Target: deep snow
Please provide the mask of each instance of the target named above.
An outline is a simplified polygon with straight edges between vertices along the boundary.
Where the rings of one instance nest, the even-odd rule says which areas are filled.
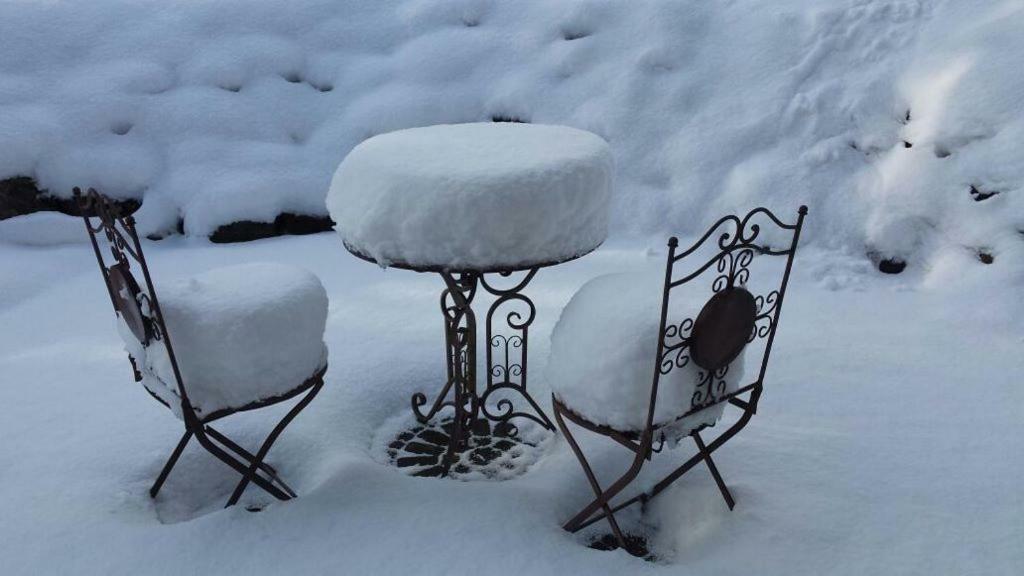
[[[154,504],[145,493],[180,433],[180,422],[134,383],[89,246],[77,245],[44,249],[0,244],[0,405],[5,406],[0,422],[0,553],[6,574],[271,573],[471,574],[483,569],[500,574],[703,574],[1014,574],[1024,562],[1024,528],[1020,522],[1024,391],[1017,377],[1024,369],[1020,295],[1004,289],[923,287],[911,276],[896,278],[864,274],[865,261],[806,248],[798,258],[759,412],[747,428],[715,456],[739,503],[730,514],[706,471],[698,469],[654,502],[643,519],[626,513],[628,529],[647,531],[662,562],[651,564],[620,553],[586,549],[586,537],[563,533],[558,524],[586,502],[590,489],[564,441],[555,440],[527,474],[504,482],[461,482],[414,478],[373,459],[374,434],[394,415],[408,413],[411,392],[435,389],[444,373],[442,323],[437,306],[440,278],[397,270],[382,270],[346,254],[334,233],[225,246],[185,238],[144,243],[159,290],[159,283],[227,264],[279,260],[307,268],[321,277],[331,300],[326,339],[332,353],[323,392],[276,444],[269,459],[300,493],[300,499],[253,512],[219,509],[234,484],[234,474],[202,451],[189,449]],[[662,238],[645,243],[612,241],[588,257],[541,272],[529,288],[539,310],[531,335],[531,387],[538,398],[547,398],[544,375],[551,328],[573,292],[591,277],[648,264],[664,257]],[[251,445],[263,438],[280,410],[228,421],[225,431]],[[610,442],[585,439],[603,479],[627,466],[628,453]],[[693,454],[686,444],[653,460],[652,475]],[[256,490],[245,499],[265,503]]]
[[[138,218],[142,233],[170,233],[182,218],[187,236],[145,243],[157,284],[229,264],[269,260],[299,265],[319,274],[331,300],[325,336],[332,358],[325,389],[276,444],[269,458],[302,497],[255,513],[219,507],[234,486],[234,474],[199,450],[188,450],[155,503],[145,493],[180,433],[180,423],[134,382],[81,221],[49,213],[0,221],[0,570],[6,574],[279,573],[466,574],[470,573],[603,574],[1016,574],[1024,563],[1023,478],[1024,268],[1024,107],[1024,0],[543,1],[299,0],[294,2],[101,0],[91,2],[10,0],[0,4],[0,178],[29,175],[58,196],[91,184],[116,197],[145,197]],[[608,242],[591,256],[541,272],[529,288],[539,310],[531,332],[530,386],[538,399],[549,397],[545,373],[553,324],[574,292],[593,276],[660,263],[667,234],[697,235],[719,216],[765,204],[783,216],[803,202],[811,209],[758,415],[715,459],[739,503],[728,513],[709,474],[699,469],[623,523],[649,536],[658,564],[584,547],[589,535],[567,535],[558,526],[589,499],[585,479],[564,442],[554,438],[527,473],[504,482],[457,482],[412,478],[383,463],[378,441],[408,414],[410,393],[435,390],[445,372],[437,276],[380,269],[347,255],[335,233],[217,247],[200,238],[235,219],[272,220],[277,213],[323,214],[331,174],[348,151],[371,136],[413,126],[494,119],[568,125],[594,132],[609,141],[617,165]],[[225,431],[251,445],[261,440],[284,407],[238,416]],[[622,470],[630,454],[606,442],[587,440],[602,479]],[[647,480],[693,452],[685,445],[653,461]],[[886,257],[910,262],[901,277],[879,276],[873,268]],[[267,503],[252,489],[247,502]]]
[[[609,205],[614,169],[609,144],[594,134],[568,127],[513,123],[470,123],[423,127],[391,132],[365,140],[346,156],[333,177],[326,201],[337,230],[347,246],[385,266],[395,262],[419,268],[478,269],[488,270],[565,261],[591,251],[604,241],[608,232]]]
[[[280,211],[322,215],[330,176],[346,153],[365,138],[391,130],[441,123],[513,119],[574,126],[595,132],[611,142],[620,178],[613,200],[612,226],[615,233],[696,232],[712,215],[762,204],[780,210],[807,203],[817,217],[809,222],[806,242],[907,261],[937,283],[981,277],[993,285],[1024,274],[1024,194],[1024,114],[1018,100],[1024,89],[1024,3],[1019,0],[913,0],[551,1],[303,0],[280,2],[127,0],[40,2],[10,0],[0,4],[0,175],[31,175],[55,194],[69,196],[72,186],[95,186],[115,196],[146,196],[139,220],[143,233],[173,231],[180,217],[189,235],[205,235],[236,219],[271,221]],[[983,253],[995,259],[991,267],[970,267]]]
[[[328,309],[327,295],[319,280],[307,270],[279,263],[255,262],[216,268],[191,277],[169,279],[156,288],[157,297],[187,396],[200,418],[223,409],[237,408],[293,391],[310,378],[327,363],[328,355],[323,340]],[[119,321],[119,330],[127,352],[134,358],[144,378],[143,385],[163,400],[178,417],[182,417],[178,382],[164,340],[151,340],[144,347],[123,321]],[[146,306],[143,313],[152,314]]]
[[[639,271],[602,275],[587,282],[574,294],[562,311],[551,333],[551,353],[545,376],[554,394],[569,408],[593,422],[622,430],[642,431],[647,425],[653,373],[662,366],[657,357],[665,269],[664,262],[657,261]],[[666,424],[691,411],[693,398],[703,373],[702,369],[689,359],[676,365],[674,353],[669,359],[672,364],[671,371],[659,377],[659,391],[653,421],[656,425]],[[679,287],[670,301],[670,322],[674,324],[695,319],[709,296],[707,283],[700,277],[685,299],[681,293],[686,287]],[[719,402],[674,424],[673,428],[685,436],[702,424],[714,424],[722,415],[724,405]],[[739,357],[731,364],[724,380],[727,393],[750,382],[744,378],[744,357]],[[757,374],[758,366],[749,373]]]

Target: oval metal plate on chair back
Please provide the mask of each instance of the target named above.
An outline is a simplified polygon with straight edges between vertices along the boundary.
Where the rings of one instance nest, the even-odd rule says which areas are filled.
[[[117,311],[121,316],[128,327],[142,345],[148,344],[151,334],[148,320],[143,313],[138,300],[141,290],[134,277],[123,263],[113,265],[109,268],[107,277]]]
[[[712,371],[727,365],[739,355],[747,343],[755,324],[757,309],[755,299],[751,293],[742,287],[730,287],[719,292],[709,299],[697,317],[691,332],[691,356],[695,363],[702,368]]]

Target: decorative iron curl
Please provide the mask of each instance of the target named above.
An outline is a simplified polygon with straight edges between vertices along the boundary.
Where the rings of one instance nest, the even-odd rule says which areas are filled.
[[[700,275],[710,267],[719,263],[724,254],[749,249],[751,253],[749,259],[755,254],[782,255],[790,254],[791,249],[775,250],[766,245],[760,245],[756,242],[761,234],[762,225],[751,221],[759,215],[763,215],[777,227],[786,230],[796,230],[797,224],[785,224],[768,209],[761,207],[751,211],[741,218],[736,215],[728,215],[721,218],[695,242],[687,249],[673,255],[672,263],[676,263],[696,252],[713,236],[717,233],[715,244],[717,250],[715,254],[683,278],[671,282],[672,287],[681,285]]]
[[[527,310],[525,316],[516,310],[510,310],[506,316],[506,322],[509,327],[516,330],[524,330],[532,323],[536,315],[536,308],[532,301],[527,297],[517,293],[502,296],[492,305],[491,310],[488,315],[489,319],[498,308],[508,303],[519,302],[526,304]]]
[[[112,256],[117,263],[130,266],[128,257],[141,264],[141,258],[134,245],[128,238],[135,236],[135,221],[132,215],[122,215],[116,206],[103,200],[99,193],[94,189],[90,188],[83,194],[80,188],[75,187],[73,191],[77,204],[81,213],[87,216],[86,223],[88,230],[92,233],[98,233],[102,231],[106,239]],[[94,226],[91,221],[91,217],[97,217],[98,223]]]
[[[491,337],[490,344],[492,348],[504,351],[505,359],[505,364],[497,363],[493,364],[490,368],[490,372],[492,380],[501,379],[508,382],[512,377],[517,377],[521,376],[523,372],[522,364],[510,362],[508,351],[513,348],[517,349],[522,347],[523,341],[521,337],[516,335],[509,337],[499,334]]]
[[[420,408],[428,404],[428,400],[425,394],[416,391],[411,398],[411,405],[416,419],[421,423],[425,423],[431,419],[437,412],[446,407],[455,408],[455,404],[454,400],[436,402],[425,415]]]
[[[658,454],[662,452],[666,442],[666,436],[663,431],[659,431],[656,445],[652,443],[649,451],[653,454]]]
[[[481,284],[487,292],[498,296],[488,310],[486,320],[488,349],[487,347],[488,388],[504,382],[513,383],[513,377],[522,388],[521,392],[525,392],[526,380],[526,359],[529,328],[536,316],[536,308],[532,301],[520,292],[534,275],[537,269],[532,269],[516,285],[503,289],[497,288],[481,277]],[[514,334],[507,335],[495,333],[495,316],[504,318],[504,323]],[[501,276],[509,276],[507,272]]]
[[[550,430],[551,423],[546,419],[530,413],[521,411],[514,411],[514,403],[509,398],[502,398],[494,403],[494,410],[488,407],[487,398],[497,390],[508,389],[518,392],[529,402],[537,414],[543,415],[544,413],[531,397],[525,394],[523,387],[514,383],[505,382],[492,385],[479,397],[478,402],[481,413],[489,420],[498,422],[507,427],[510,435],[516,435],[518,430],[510,421],[517,418],[524,418]]]
[[[752,342],[758,338],[765,338],[770,333],[775,322],[775,316],[778,309],[780,292],[777,290],[773,290],[765,296],[759,295],[755,297],[755,302],[757,309],[757,315],[755,318],[755,323],[747,342]]]
[[[729,369],[729,364],[715,370],[701,370],[698,376],[699,382],[691,399],[691,410],[696,410],[710,406],[718,402],[719,398],[723,397],[726,393],[727,384],[725,378]]]
[[[678,324],[672,324],[667,326],[662,336],[663,353],[659,361],[659,372],[663,375],[667,375],[675,367],[682,368],[690,363],[689,349],[690,341],[689,336],[694,324],[694,319],[686,318]]]
[[[451,322],[456,322],[466,315],[466,310],[472,302],[475,296],[477,287],[476,276],[469,274],[463,274],[453,281],[453,286],[458,290],[457,294],[452,291],[452,286],[447,287],[441,294],[440,301],[440,307],[447,320]]]
[[[738,250],[732,249],[721,254],[717,263],[717,270],[719,274],[712,283],[712,290],[717,293],[727,288],[746,284],[750,275],[749,266],[754,258],[754,251],[749,248],[743,248]]]
[[[480,275],[480,283],[486,291],[495,296],[518,295],[529,283],[536,274],[539,268],[531,268],[517,283],[510,287],[506,288],[499,288],[488,282],[486,275]],[[502,271],[497,273],[501,278],[507,278],[512,275],[513,271]]]

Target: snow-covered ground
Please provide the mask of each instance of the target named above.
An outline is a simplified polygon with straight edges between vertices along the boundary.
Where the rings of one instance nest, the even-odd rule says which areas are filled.
[[[1024,563],[1024,214],[1024,0],[831,0],[529,1],[223,0],[0,1],[0,179],[26,175],[58,197],[91,185],[116,198],[141,198],[139,230],[170,238],[145,244],[157,285],[219,266],[266,260],[304,266],[321,277],[329,297],[327,385],[275,446],[269,458],[302,497],[255,512],[220,508],[234,486],[235,474],[198,449],[189,449],[155,502],[146,492],[181,432],[181,423],[135,384],[82,224],[76,218],[41,212],[0,222],[0,574],[115,574],[163,573],[522,574],[1019,574]],[[616,166],[607,242],[595,254],[539,273],[529,290],[539,309],[531,334],[530,386],[539,400],[549,396],[545,373],[552,327],[574,291],[595,276],[659,262],[667,234],[697,235],[720,215],[765,205],[787,216],[803,203],[811,209],[758,415],[715,457],[739,504],[729,513],[707,471],[696,469],[647,508],[624,513],[627,529],[647,535],[658,562],[586,548],[589,534],[569,535],[558,526],[588,499],[589,489],[565,441],[553,437],[527,472],[504,482],[415,479],[382,462],[381,437],[408,409],[413,391],[435,392],[444,373],[438,277],[375,267],[346,254],[335,233],[216,247],[203,237],[236,220],[272,221],[279,212],[323,215],[331,176],[346,153],[371,136],[414,126],[493,120],[565,125],[592,131],[607,140]],[[232,436],[255,444],[286,407],[234,417],[224,425]],[[586,443],[605,479],[625,466],[628,453],[600,439]],[[691,453],[685,445],[646,470],[648,481]],[[874,268],[888,258],[908,262],[901,276],[882,276]],[[252,488],[247,503],[268,503]]]
[[[630,530],[647,533],[660,562],[586,548],[586,536],[565,534],[558,525],[585,502],[590,490],[565,442],[557,438],[526,474],[504,482],[464,482],[410,477],[372,457],[373,434],[393,416],[408,411],[411,392],[435,389],[444,371],[437,276],[377,268],[347,254],[334,233],[225,246],[183,237],[145,244],[157,284],[222,265],[269,259],[303,266],[321,276],[331,301],[327,329],[330,363],[325,390],[278,441],[269,459],[301,494],[296,501],[272,503],[259,513],[220,508],[234,484],[234,474],[198,448],[187,451],[155,503],[146,490],[180,434],[181,423],[134,383],[90,249],[82,244],[39,248],[0,243],[0,553],[3,574],[152,574],[299,573],[324,574],[877,574],[1017,574],[1024,563],[1024,498],[1022,494],[1024,419],[1024,334],[1019,285],[960,288],[922,284],[912,270],[899,278],[873,274],[865,258],[805,249],[798,258],[760,411],[749,426],[715,456],[739,503],[728,512],[708,472],[697,469],[653,502],[642,518],[634,511],[623,517]],[[589,257],[539,273],[530,290],[540,312],[531,335],[531,384],[538,398],[546,397],[545,369],[550,331],[571,294],[588,279],[661,258],[661,238],[647,242],[613,240]],[[239,415],[225,426],[232,435],[254,444],[280,412]],[[628,453],[605,441],[587,443],[605,477],[625,464]],[[652,474],[692,454],[686,445],[655,459]],[[248,491],[249,501],[264,501],[256,489]]]

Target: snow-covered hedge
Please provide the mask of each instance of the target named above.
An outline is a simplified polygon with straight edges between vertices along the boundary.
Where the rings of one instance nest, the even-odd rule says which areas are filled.
[[[801,202],[812,206],[808,240],[934,266],[989,254],[1000,267],[1004,255],[1023,253],[1024,113],[1019,101],[1024,91],[1024,12],[1019,3],[952,0],[782,0],[770,2],[457,1],[295,0],[289,2],[97,0],[88,2],[4,2],[0,14],[0,177],[31,176],[54,195],[69,195],[72,186],[96,186],[117,197],[146,197],[138,219],[145,233],[172,231],[182,217],[186,234],[208,235],[221,225],[240,220],[270,221],[283,212],[325,216],[324,199],[333,171],[348,151],[369,136],[412,126],[497,119],[569,125],[595,132],[611,142],[619,174],[611,224],[619,233],[694,232],[719,212],[765,204],[786,213]]]

